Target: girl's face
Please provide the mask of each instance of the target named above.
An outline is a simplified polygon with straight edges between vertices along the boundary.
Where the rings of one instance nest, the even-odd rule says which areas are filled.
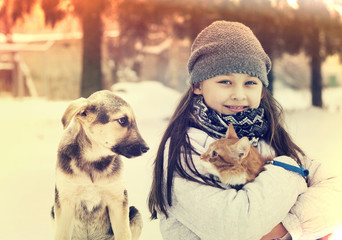
[[[207,106],[222,114],[229,115],[235,114],[246,110],[252,108],[258,108],[262,97],[262,93],[263,85],[261,81],[257,78],[246,74],[234,73],[233,74],[223,75],[216,76],[199,83],[196,87],[195,85],[193,92],[198,95],[203,95],[204,100]]]

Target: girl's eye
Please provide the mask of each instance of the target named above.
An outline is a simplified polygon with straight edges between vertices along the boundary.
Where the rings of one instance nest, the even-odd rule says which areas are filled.
[[[255,81],[248,81],[244,84],[247,85],[254,85],[258,83]]]
[[[123,117],[117,120],[119,124],[123,127],[126,127],[127,126],[129,122],[128,123],[128,118],[127,117]]]
[[[222,80],[218,82],[221,84],[231,84],[231,81],[227,80]]]

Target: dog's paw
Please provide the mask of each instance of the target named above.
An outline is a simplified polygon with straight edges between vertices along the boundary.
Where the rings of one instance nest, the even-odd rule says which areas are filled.
[[[132,240],[136,240],[139,239],[140,236],[142,231],[143,224],[142,217],[138,209],[133,206],[130,206],[129,211],[129,215],[130,227],[132,235]]]

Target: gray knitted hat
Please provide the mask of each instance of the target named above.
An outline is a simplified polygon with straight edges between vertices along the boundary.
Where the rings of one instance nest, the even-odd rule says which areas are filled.
[[[218,75],[223,75],[233,73],[244,73],[259,78],[266,87],[269,85],[267,75],[271,68],[271,63],[270,59],[263,49],[259,41],[253,33],[250,28],[238,22],[216,21],[203,30],[197,37],[193,43],[191,50],[191,54],[188,63],[188,71],[190,75],[190,83],[192,84],[200,82]]]

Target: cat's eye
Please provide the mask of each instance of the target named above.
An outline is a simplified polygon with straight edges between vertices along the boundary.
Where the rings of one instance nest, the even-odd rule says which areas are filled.
[[[212,158],[213,157],[219,156],[218,155],[216,151],[212,151],[211,156],[212,154]]]

